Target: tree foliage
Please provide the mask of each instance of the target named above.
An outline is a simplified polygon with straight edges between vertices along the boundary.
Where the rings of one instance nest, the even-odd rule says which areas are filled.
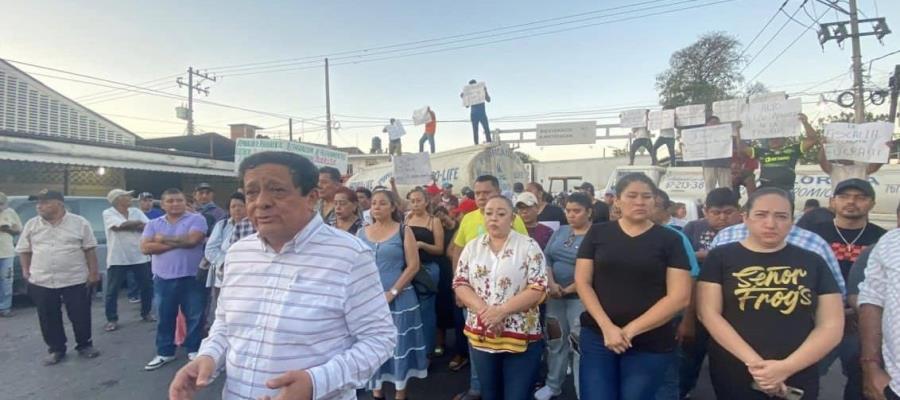
[[[729,99],[737,95],[744,79],[740,72],[740,66],[745,62],[740,53],[741,44],[737,39],[723,32],[713,32],[702,35],[694,44],[674,52],[670,59],[670,68],[656,76],[656,86],[659,92],[660,102],[664,107],[674,107],[692,104],[710,104],[715,101]]]

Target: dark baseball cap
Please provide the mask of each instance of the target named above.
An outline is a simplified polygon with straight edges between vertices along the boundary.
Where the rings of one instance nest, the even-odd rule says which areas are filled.
[[[29,196],[29,201],[33,201],[54,200],[64,201],[64,197],[61,192],[47,189],[44,189],[34,195]]]
[[[152,193],[148,192],[143,192],[139,194],[138,198],[139,200],[148,199],[154,199],[154,195]]]
[[[590,193],[592,195],[594,194],[595,190],[594,186],[589,182],[583,182],[577,189]]]
[[[205,182],[204,182],[197,185],[194,191],[199,191],[204,190],[215,191],[213,187],[209,184]]]
[[[850,179],[838,183],[834,191],[833,196],[836,196],[840,194],[849,189],[854,189],[858,190],[862,192],[867,196],[875,200],[875,192],[873,187],[868,181],[861,179],[855,178]]]

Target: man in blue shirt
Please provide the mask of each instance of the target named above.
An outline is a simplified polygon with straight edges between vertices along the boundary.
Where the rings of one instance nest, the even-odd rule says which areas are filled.
[[[161,209],[154,207],[154,197],[152,193],[148,192],[142,192],[138,197],[140,210],[151,220],[159,217],[165,214]]]

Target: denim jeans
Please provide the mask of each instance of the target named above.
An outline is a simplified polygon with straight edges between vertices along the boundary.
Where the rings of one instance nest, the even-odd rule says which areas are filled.
[[[862,390],[862,374],[860,360],[861,347],[859,333],[845,331],[843,338],[839,345],[826,356],[818,365],[820,376],[825,376],[828,370],[835,360],[840,358],[843,373],[847,380],[844,389],[843,400],[859,400],[863,399]]]
[[[118,316],[117,310],[119,290],[125,281],[126,275],[133,274],[140,291],[141,307],[140,317],[148,316],[151,310],[153,297],[153,285],[150,262],[146,263],[133,265],[116,265],[108,267],[107,276],[107,287],[105,291],[105,309],[107,321],[112,322],[118,322]]]
[[[129,271],[126,275],[126,283],[125,285],[128,289],[127,297],[130,299],[141,299],[141,286],[138,285],[135,271]],[[151,299],[152,297],[152,280],[151,282]]]
[[[674,352],[660,353],[644,352],[631,349],[622,354],[616,354],[605,347],[602,335],[589,328],[581,328],[580,345],[582,352],[580,372],[580,389],[581,399],[588,400],[653,400],[663,382],[666,371],[675,356]]]
[[[428,142],[430,146],[430,151],[432,154],[435,153],[435,145],[434,134],[423,133],[423,134],[419,141],[419,153],[424,152],[424,146],[425,142]]]
[[[486,400],[522,400],[531,398],[541,361],[544,345],[542,341],[529,343],[524,353],[490,353],[476,349],[472,351],[472,364],[481,377],[481,399]]]
[[[666,372],[664,382],[657,393],[656,400],[679,400],[684,398],[695,388],[706,355],[709,338],[709,333],[699,321],[695,321],[695,336],[693,341],[686,342],[676,349],[677,357]],[[677,327],[681,321],[682,316],[676,316],[671,322]]]
[[[580,356],[572,351],[569,339],[570,334],[577,337],[581,331],[580,317],[585,309],[580,299],[576,298],[551,299],[546,302],[546,322],[549,332],[551,322],[558,322],[560,337],[556,338],[548,338],[547,344],[548,352],[547,358],[548,370],[546,384],[551,390],[556,396],[562,392],[562,387],[565,381],[567,368],[571,359],[573,364],[576,394],[579,392],[579,385]]]
[[[486,112],[482,111],[479,112],[473,111],[470,115],[473,130],[473,134],[474,144],[479,144],[478,131],[479,123],[482,127],[484,132],[486,142],[488,143],[492,142],[488,119]]]
[[[437,325],[436,308],[436,293],[432,293],[427,295],[419,295],[420,311],[423,328],[423,334],[425,338],[426,354],[430,354],[434,351],[436,340]],[[436,285],[439,283],[439,267],[437,263],[433,262],[426,262],[422,266]]]
[[[188,352],[196,352],[199,348],[202,337],[202,322],[205,305],[205,289],[204,284],[200,282],[194,277],[186,277],[174,279],[162,279],[154,276],[154,292],[158,315],[157,335],[156,340],[157,354],[163,356],[175,356],[174,336],[178,311],[181,310],[187,320],[187,334],[183,345]]]
[[[12,306],[12,296],[14,275],[13,270],[13,265],[14,257],[10,257],[8,258],[0,258],[0,311],[4,311],[9,310]]]
[[[472,364],[470,367],[470,381],[469,388],[467,392],[474,395],[478,395],[481,393],[482,387],[476,368]],[[476,351],[471,346],[468,346],[468,356],[470,361],[474,363],[473,354]],[[461,313],[463,325],[464,327],[468,310],[465,308],[461,308]],[[467,337],[462,333],[459,337],[466,343],[468,343]],[[461,340],[456,340],[458,344]]]

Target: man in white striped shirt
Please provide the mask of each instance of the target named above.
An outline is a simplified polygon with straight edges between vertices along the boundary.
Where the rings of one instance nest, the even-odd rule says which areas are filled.
[[[865,270],[865,279],[859,286],[860,291],[858,299],[859,308],[859,325],[861,344],[860,362],[863,370],[863,391],[867,399],[877,399],[898,400],[900,391],[900,229],[895,229],[882,236],[871,252]]]
[[[170,387],[170,399],[190,399],[198,389],[208,385],[214,371],[224,368],[227,376],[222,399],[356,399],[355,393],[393,353],[397,333],[390,314],[371,250],[355,237],[325,225],[316,211],[318,171],[310,161],[296,154],[283,152],[262,152],[244,159],[239,169],[247,202],[248,215],[258,231],[231,246],[226,257],[224,278],[215,320],[208,337],[201,345],[198,357],[177,373]]]

